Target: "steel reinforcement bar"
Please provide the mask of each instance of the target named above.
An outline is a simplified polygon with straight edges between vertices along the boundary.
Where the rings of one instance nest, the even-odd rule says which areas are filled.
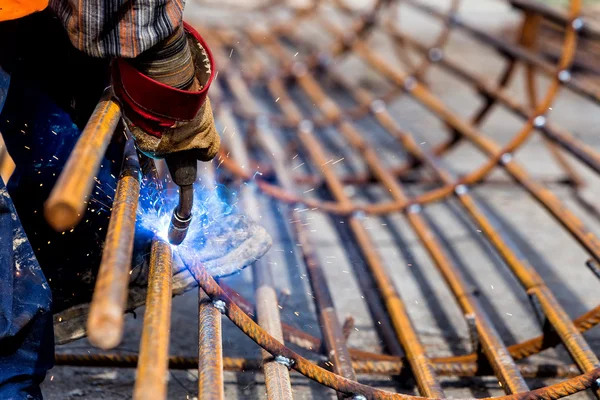
[[[446,397],[441,378],[495,375],[506,394],[495,399],[556,399],[588,389],[598,390],[600,362],[582,333],[600,322],[600,306],[572,321],[531,261],[523,257],[488,217],[480,200],[470,194],[472,186],[486,181],[492,169],[500,167],[581,245],[592,258],[600,263],[600,241],[560,199],[516,162],[515,153],[537,132],[550,141],[552,154],[573,183],[581,184],[582,178],[563,155],[569,154],[595,173],[600,173],[600,153],[548,118],[547,111],[563,87],[599,104],[598,90],[588,86],[570,70],[579,34],[595,41],[597,33],[583,23],[580,0],[572,0],[565,12],[526,0],[510,1],[524,15],[518,43],[512,44],[468,23],[459,16],[461,0],[451,0],[444,11],[416,0],[379,0],[368,10],[358,11],[341,0],[290,10],[286,22],[275,20],[260,29],[216,27],[202,32],[214,49],[220,74],[211,96],[218,121],[238,133],[225,138],[218,178],[236,177],[234,184],[253,182],[241,191],[240,200],[249,216],[258,220],[263,212],[290,219],[286,231],[297,243],[312,292],[322,340],[282,322],[269,256],[254,266],[255,303],[245,299],[223,282],[217,283],[201,264],[187,266],[199,286],[199,357],[168,357],[171,304],[171,246],[157,238],[152,247],[146,312],[139,357],[119,354],[56,354],[59,365],[138,367],[134,398],[166,398],[167,369],[198,368],[198,393],[201,398],[224,399],[224,371],[263,370],[268,399],[292,399],[291,369],[338,392],[340,398],[414,399]],[[394,265],[387,266],[361,216],[386,216],[401,213],[428,254],[463,313],[474,347],[474,353],[443,357],[430,357],[393,279]],[[457,203],[521,285],[545,320],[543,335],[508,347],[490,316],[426,216],[427,204],[451,200]],[[129,262],[141,168],[129,141],[112,211],[109,235],[88,326],[90,338],[96,346],[106,349],[116,346],[121,338],[125,275]],[[306,210],[344,218],[351,238],[367,268],[354,271],[389,355],[366,351],[346,344],[353,320],[340,324],[333,288],[308,232]],[[72,226],[85,203],[89,182],[120,117],[120,109],[107,93],[98,106],[63,174],[46,207],[46,217],[59,229]],[[508,63],[494,84],[453,60],[445,49],[455,28],[497,51]],[[423,105],[448,128],[449,137],[430,149],[417,143],[418,134],[401,128],[389,106],[404,93]],[[334,134],[368,171],[352,183],[380,187],[390,200],[365,203],[355,202],[327,153],[324,130]],[[443,68],[482,95],[484,103],[471,118],[460,117],[428,86],[426,72],[433,64]],[[400,6],[421,11],[444,25],[430,46],[397,28],[394,17]],[[262,360],[231,358],[223,355],[221,313],[263,349]],[[504,146],[482,133],[481,122],[499,103],[525,122]],[[564,26],[563,53],[555,66],[531,46],[541,18]],[[364,118],[373,121],[408,154],[401,167],[389,167],[380,157],[370,137],[359,124]],[[360,374],[398,375],[412,373],[422,397],[388,392],[358,382]],[[445,154],[459,144],[469,144],[487,158],[484,164],[459,177],[446,163]],[[378,94],[346,76],[339,64],[347,59],[358,60],[387,85],[387,92]],[[520,364],[516,362],[557,344],[566,347],[575,365]],[[303,182],[319,185],[319,193],[307,196],[295,184],[302,181],[286,161],[290,143],[312,167]],[[526,101],[520,101],[507,90],[518,62],[526,65]],[[406,179],[412,173],[418,183],[421,171],[431,174],[433,186],[415,196]],[[382,37],[389,41],[405,69],[390,61],[372,42]],[[531,391],[525,380],[534,377],[556,377],[567,380]],[[303,36],[307,26],[332,39],[326,47]],[[273,2],[247,11],[260,15],[287,6],[282,2]],[[537,100],[535,78],[539,73],[549,79],[544,97]],[[288,347],[285,342],[328,359],[309,360]],[[257,177],[248,165],[264,166],[268,173]],[[275,213],[265,200],[277,201],[284,207]],[[408,48],[422,57],[415,63],[406,54]],[[326,87],[332,82],[340,93],[333,97]],[[317,110],[305,107],[308,100]]]

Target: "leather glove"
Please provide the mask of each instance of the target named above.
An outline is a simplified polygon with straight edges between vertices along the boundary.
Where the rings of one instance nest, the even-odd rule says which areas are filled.
[[[210,161],[216,154],[220,145],[220,139],[215,127],[212,109],[207,94],[215,73],[214,61],[210,51],[202,37],[188,24],[184,23],[183,31],[174,33],[185,36],[165,43],[159,51],[149,50],[133,60],[117,59],[113,62],[112,73],[113,86],[116,96],[122,101],[124,119],[134,137],[140,151],[152,158],[162,158],[170,154],[185,151],[201,161]],[[184,77],[178,80],[190,83],[182,90],[173,79],[189,72],[189,79]]]

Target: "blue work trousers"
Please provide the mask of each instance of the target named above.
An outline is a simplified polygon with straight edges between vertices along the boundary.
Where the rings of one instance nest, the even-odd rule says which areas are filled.
[[[69,236],[54,232],[43,219],[43,204],[62,169],[106,83],[107,60],[90,60],[72,48],[61,26],[49,12],[42,12],[13,23],[0,23],[0,131],[16,167],[7,185],[0,180],[0,399],[41,399],[40,385],[54,362],[54,342],[52,314],[85,301],[89,301],[108,220],[109,199],[98,200],[103,204],[86,213],[85,219],[90,221]],[[120,165],[106,158],[98,175],[114,188],[111,176]],[[110,194],[109,187],[103,190]]]

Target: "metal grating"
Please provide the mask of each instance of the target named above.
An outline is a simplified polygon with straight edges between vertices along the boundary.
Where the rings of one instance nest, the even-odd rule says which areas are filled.
[[[199,285],[199,357],[168,357],[171,278],[171,249],[159,239],[153,245],[150,287],[139,357],[119,354],[56,354],[59,364],[138,367],[134,398],[166,398],[166,369],[198,369],[198,398],[225,398],[223,370],[263,370],[268,398],[293,398],[290,370],[337,391],[339,398],[417,398],[364,383],[363,375],[389,376],[402,382],[414,379],[419,397],[448,398],[447,377],[494,376],[505,397],[555,399],[587,390],[599,396],[600,365],[596,353],[582,334],[600,322],[600,309],[596,306],[573,321],[555,294],[555,282],[547,283],[536,260],[525,255],[514,237],[527,236],[527,227],[513,234],[500,227],[481,194],[495,185],[522,190],[557,223],[551,227],[572,237],[589,257],[588,266],[596,274],[600,260],[600,241],[583,223],[593,223],[595,209],[579,192],[600,173],[600,154],[554,119],[553,107],[560,91],[567,91],[581,102],[598,106],[600,91],[593,80],[571,68],[580,36],[590,47],[597,46],[598,31],[582,17],[582,1],[572,0],[562,11],[527,0],[512,0],[512,14],[519,19],[515,43],[489,33],[460,11],[461,1],[378,0],[368,8],[356,8],[340,0],[292,6],[268,1],[255,8],[243,5],[244,19],[261,23],[202,26],[201,33],[212,46],[219,70],[211,98],[223,135],[223,149],[203,179],[226,181],[239,190],[240,207],[253,218],[261,220],[265,214],[285,222],[279,226],[292,240],[305,270],[321,334],[319,338],[282,321],[277,279],[268,257],[256,263],[251,273],[256,291],[252,302],[228,286],[226,278],[217,283],[200,264],[189,268]],[[386,262],[378,237],[388,224],[373,231],[373,222],[402,217],[401,227],[417,240],[453,304],[458,308],[470,339],[470,351],[434,358],[420,334],[395,265]],[[457,260],[458,246],[451,246],[445,236],[454,229],[444,221],[432,220],[430,209],[449,203],[479,235],[480,239],[511,277],[509,281],[532,301],[526,319],[538,318],[542,335],[508,345],[483,293],[487,293]],[[348,345],[354,319],[339,321],[339,289],[327,271],[328,261],[316,249],[313,218],[327,218],[339,226],[330,231],[357,253],[350,273],[361,290],[344,299],[368,308],[384,353]],[[109,231],[103,265],[128,265],[128,255],[122,248],[132,233],[139,180],[126,170],[141,166],[128,162],[118,187],[112,214],[122,228]],[[221,342],[221,313],[263,349],[262,359],[229,357]],[[456,32],[489,52],[494,79],[452,56],[451,37]],[[90,187],[71,188],[65,183],[76,170],[78,182],[91,182],[94,166],[86,159],[87,171],[74,168],[85,144],[82,139],[48,204],[62,197],[78,204]],[[528,141],[541,140],[559,167],[560,183],[530,171],[538,151],[526,151]],[[556,63],[535,45],[541,25],[550,23],[560,35],[561,49]],[[428,20],[437,35],[426,43],[400,24],[405,12]],[[562,345],[573,364],[523,363],[546,349]],[[107,338],[116,328],[89,321],[90,337]],[[105,290],[126,281],[127,276],[109,272],[100,276]],[[479,101],[456,101],[455,84],[468,87]],[[112,294],[96,295],[93,308],[112,311]],[[561,185],[570,187],[577,202],[568,205],[553,189]],[[506,126],[489,134],[484,133],[489,118],[506,119]],[[531,378],[560,379],[532,391]],[[443,71],[435,83],[449,86],[439,91],[428,77],[432,69]],[[118,121],[119,109],[95,117]],[[106,143],[112,132],[91,136]],[[119,108],[107,98],[100,105]],[[471,380],[458,382],[468,388]],[[112,348],[119,338],[103,347]]]

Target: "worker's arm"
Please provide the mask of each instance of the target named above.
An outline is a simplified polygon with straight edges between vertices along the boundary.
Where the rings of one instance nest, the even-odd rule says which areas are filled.
[[[214,73],[214,66],[206,42],[189,26],[184,27],[182,19],[184,0],[138,0],[125,2],[121,0],[90,1],[50,0],[50,6],[62,22],[74,46],[93,57],[117,58],[113,64],[113,84],[115,93],[122,102],[125,119],[141,151],[152,157],[161,158],[173,153],[185,152],[198,159],[209,160],[213,158],[219,146],[219,138],[214,127],[212,112],[206,94]]]
[[[171,35],[181,25],[184,4],[184,0],[138,0],[134,1],[112,0],[93,1],[87,0],[74,1],[70,0],[50,0],[50,6],[59,18],[67,31],[72,44],[80,50],[93,57],[109,58],[114,57],[134,58],[151,48]]]
[[[171,243],[180,244],[185,237],[192,217],[193,193],[192,185],[196,179],[197,160],[209,161],[215,156],[219,148],[220,140],[215,128],[213,116],[207,92],[215,73],[212,57],[207,45],[196,31],[182,22],[183,0],[140,0],[119,5],[122,1],[113,0],[101,1],[81,1],[51,0],[51,6],[61,19],[74,45],[90,55],[101,57],[116,57],[112,69],[113,90],[122,103],[124,118],[135,139],[138,149],[152,158],[165,158],[173,180],[180,188],[180,201],[173,214],[169,237]]]

